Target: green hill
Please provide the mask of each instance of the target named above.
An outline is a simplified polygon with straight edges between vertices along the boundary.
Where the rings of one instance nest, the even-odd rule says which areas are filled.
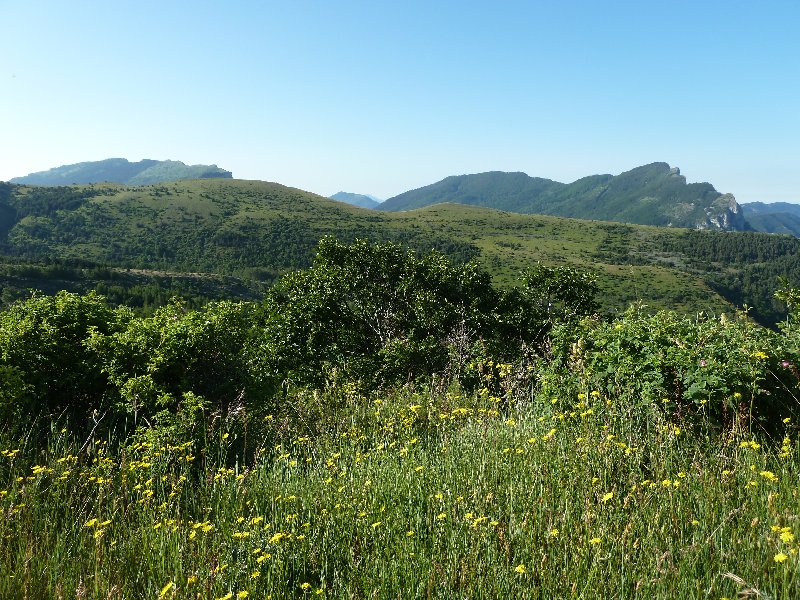
[[[527,213],[536,212],[528,209],[532,199],[550,194],[554,188],[563,185],[550,180],[530,177],[524,173],[488,172],[472,175],[450,176],[437,183],[404,193],[384,201],[378,209],[385,211],[399,211],[410,210],[444,202],[449,202],[494,208],[512,212]]]
[[[746,216],[747,221],[754,230],[761,232],[793,235],[791,236],[800,237],[800,216],[790,213],[767,213],[765,214],[755,214]]]
[[[0,184],[0,299],[7,302],[30,288],[114,291],[116,301],[137,305],[156,304],[173,292],[203,298],[231,297],[256,298],[281,274],[310,264],[316,242],[327,234],[349,242],[358,237],[403,243],[422,251],[438,249],[459,262],[476,258],[501,286],[516,283],[521,272],[540,261],[548,265],[569,264],[597,271],[605,310],[618,310],[635,301],[692,313],[700,310],[729,311],[732,303],[754,307],[755,315],[765,323],[774,323],[782,314],[771,298],[779,275],[788,276],[795,286],[800,284],[800,239],[754,233],[703,232],[514,213],[458,204],[440,204],[415,211],[383,212],[363,209],[274,183],[220,179],[206,179],[145,186],[106,184],[54,187]]]
[[[12,179],[11,183],[52,186],[109,182],[133,185],[143,185],[171,181],[206,178],[231,178],[233,174],[214,165],[187,165],[182,162],[169,160],[163,161],[148,159],[133,163],[123,158],[113,158],[100,161],[85,162],[57,167],[49,170],[30,174],[26,176]]]
[[[517,173],[494,172],[449,177],[437,183],[401,194],[385,201],[378,209],[388,211],[403,211],[443,202],[455,202],[530,214],[540,214],[664,226],[729,230],[747,230],[739,205],[731,195],[718,193],[709,183],[687,184],[679,170],[664,163],[653,163],[616,175],[594,175],[566,184]]]

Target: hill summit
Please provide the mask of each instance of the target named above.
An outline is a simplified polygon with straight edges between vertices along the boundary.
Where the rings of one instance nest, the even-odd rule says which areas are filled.
[[[749,228],[733,195],[720,193],[709,183],[688,183],[679,170],[662,161],[638,167],[618,175],[591,175],[568,184],[531,176],[524,173],[492,172],[448,177],[439,182],[398,195],[383,202],[377,209],[388,211],[404,211],[443,202],[450,202],[487,207],[513,212],[622,222],[648,225],[728,230],[745,230]]]
[[[138,162],[131,162],[123,158],[111,158],[106,160],[85,162],[62,166],[12,179],[9,183],[52,186],[109,182],[132,185],[142,185],[190,179],[225,178],[232,178],[232,173],[213,165],[187,165],[181,161],[144,159]]]

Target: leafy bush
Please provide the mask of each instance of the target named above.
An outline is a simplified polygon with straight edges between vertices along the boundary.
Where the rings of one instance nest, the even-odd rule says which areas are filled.
[[[101,409],[104,396],[109,386],[98,356],[85,342],[94,335],[109,335],[122,329],[133,318],[128,310],[110,308],[102,297],[93,293],[83,296],[61,292],[53,296],[34,297],[14,305],[7,311],[0,313],[0,364],[5,376],[0,384],[0,420],[17,424],[22,416],[29,424],[39,415],[64,413],[68,417],[83,419],[94,411]]]
[[[487,275],[473,263],[455,266],[436,251],[420,256],[394,243],[374,244],[359,239],[349,246],[327,237],[320,242],[314,264],[310,269],[290,274],[283,278],[264,303],[267,321],[261,349],[267,363],[293,381],[318,385],[335,370],[370,387],[414,378],[445,370],[448,365],[447,341],[459,330],[467,333],[468,343],[483,337],[491,337],[494,330],[493,314],[498,296]]]
[[[473,263],[455,264],[436,251],[421,255],[393,243],[372,244],[360,239],[349,245],[325,237],[311,268],[284,276],[262,305],[218,301],[195,311],[176,299],[147,318],[137,318],[127,309],[111,309],[100,295],[61,294],[19,302],[0,316],[0,419],[23,425],[39,414],[66,415],[75,425],[96,428],[100,418],[121,419],[133,427],[144,426],[169,439],[184,440],[219,429],[245,432],[253,416],[284,413],[307,414],[303,407],[289,406],[292,397],[315,397],[345,385],[361,393],[423,382],[444,390],[453,383],[467,391],[481,389],[508,407],[512,400],[563,395],[565,389],[584,394],[594,391],[627,408],[631,426],[649,427],[655,418],[709,424],[722,429],[773,429],[780,420],[798,414],[800,342],[797,291],[785,285],[778,295],[793,311],[780,332],[760,327],[742,313],[732,318],[686,317],[669,311],[651,315],[635,307],[609,323],[595,316],[597,288],[594,276],[568,266],[552,267],[537,265],[523,276],[522,285],[504,293],[494,289],[488,275]]]
[[[108,334],[96,332],[87,343],[95,351],[116,395],[117,407],[134,416],[136,422],[141,417],[147,419],[163,409],[179,410],[187,397],[193,399],[192,407],[205,406],[212,411],[227,411],[229,406],[238,402],[243,405],[248,398],[260,399],[248,358],[247,348],[251,335],[254,306],[250,304],[226,302],[211,303],[199,310],[188,310],[181,300],[173,300],[170,304],[157,310],[153,317],[130,320],[125,328]]]
[[[547,370],[545,393],[568,380],[574,386],[583,390],[597,390],[625,406],[644,426],[657,412],[671,418],[693,423],[707,423],[722,429],[770,429],[782,419],[800,414],[800,393],[796,365],[800,355],[787,341],[787,337],[753,323],[743,312],[730,319],[723,315],[720,319],[704,316],[691,318],[664,311],[651,315],[638,308],[632,308],[612,322],[584,321],[578,328],[564,328],[557,333],[561,343],[554,346],[554,362]]]

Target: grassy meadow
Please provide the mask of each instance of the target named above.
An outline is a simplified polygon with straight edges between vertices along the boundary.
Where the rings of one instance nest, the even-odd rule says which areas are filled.
[[[325,392],[303,392],[289,398],[282,414],[261,415],[251,428],[261,432],[249,461],[236,454],[248,427],[229,433],[226,420],[248,421],[242,414],[220,418],[200,453],[191,441],[176,446],[145,435],[122,447],[101,439],[76,440],[54,422],[44,451],[34,439],[4,439],[0,456],[0,565],[2,598],[635,598],[794,598],[800,591],[797,427],[787,418],[784,436],[771,441],[740,431],[714,436],[672,419],[654,420],[645,428],[632,428],[629,410],[595,390],[508,404],[485,389],[469,396],[452,390],[362,396],[346,385]]]

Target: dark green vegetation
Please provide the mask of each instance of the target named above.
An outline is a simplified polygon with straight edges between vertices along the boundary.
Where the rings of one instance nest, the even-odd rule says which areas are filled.
[[[492,363],[537,367],[542,382],[574,361],[580,361],[567,370],[574,383],[561,379],[559,384],[606,389],[607,393],[629,395],[632,384],[640,396],[665,395],[693,410],[692,402],[749,393],[751,416],[757,418],[755,399],[768,389],[765,412],[792,413],[794,371],[784,366],[781,374],[759,370],[767,355],[772,362],[796,360],[795,339],[750,323],[746,317],[689,319],[670,312],[652,316],[637,309],[626,311],[612,327],[595,318],[599,289],[594,276],[569,267],[533,266],[512,287],[498,288],[476,263],[454,264],[436,250],[421,255],[394,243],[373,244],[359,239],[348,245],[326,237],[320,243],[312,267],[283,276],[261,304],[216,302],[194,310],[177,299],[145,319],[126,308],[114,308],[94,292],[84,296],[61,292],[16,303],[0,315],[0,357],[5,376],[0,384],[4,426],[13,428],[27,422],[25,415],[70,415],[75,424],[92,412],[133,416],[133,426],[156,419],[162,410],[183,410],[186,393],[214,400],[219,411],[249,398],[260,403],[288,385],[323,387],[332,382],[347,382],[367,391],[436,378],[471,389],[481,385]],[[614,360],[640,363],[643,370],[631,372],[617,364],[606,366],[612,346]],[[798,294],[784,283],[781,299],[794,307]],[[708,412],[719,426],[730,426],[730,416]],[[745,390],[737,381],[756,376],[759,386]]]
[[[508,361],[541,352],[554,323],[570,322],[595,310],[595,280],[566,267],[550,268],[539,265],[526,274],[519,287],[506,291],[496,290],[488,275],[473,263],[454,265],[436,250],[421,256],[393,243],[373,245],[359,239],[349,246],[327,237],[320,242],[313,267],[286,275],[268,294],[262,305],[220,302],[195,311],[176,300],[147,318],[138,318],[127,308],[114,309],[94,293],[82,297],[64,292],[16,303],[2,315],[0,350],[7,381],[0,386],[6,428],[27,421],[23,415],[69,413],[74,419],[96,411],[139,419],[152,420],[164,409],[182,410],[186,393],[213,399],[223,408],[251,397],[260,403],[287,383],[319,386],[334,377],[371,389],[438,375],[475,383],[474,359],[489,356]]]
[[[344,192],[339,192],[329,197],[332,198],[331,199],[347,203],[359,207],[372,209],[379,206],[380,202],[372,197],[367,195]]]
[[[708,183],[687,184],[679,170],[664,163],[653,163],[616,175],[593,175],[568,184],[532,177],[522,173],[493,172],[473,175],[451,176],[437,183],[390,198],[380,205],[379,210],[392,211],[408,210],[443,202],[451,202],[495,208],[505,211],[663,226],[733,230],[747,229],[739,207],[732,195],[719,193]]]
[[[82,291],[97,288],[119,302],[150,309],[175,291],[198,303],[207,299],[256,298],[283,273],[310,265],[315,244],[327,234],[347,242],[359,238],[403,243],[421,252],[436,248],[458,263],[475,258],[500,287],[511,285],[521,273],[538,262],[595,270],[604,311],[622,311],[632,302],[641,301],[653,308],[669,308],[692,314],[707,309],[719,313],[746,304],[754,308],[753,317],[770,326],[786,315],[770,296],[779,275],[787,277],[792,285],[800,285],[800,240],[745,232],[698,232],[508,213],[473,206],[442,204],[411,212],[391,213],[364,210],[273,183],[231,180],[199,180],[150,186],[93,185],[64,187],[34,187],[0,184],[0,249],[4,257],[0,267],[1,298],[7,301],[25,294],[27,288]]]
[[[14,178],[10,182],[20,184],[54,186],[110,182],[131,185],[146,185],[180,180],[206,178],[231,178],[233,174],[214,165],[187,165],[179,161],[162,161],[147,159],[132,163],[122,158],[113,158],[100,161],[85,162],[57,167],[49,170],[30,174],[26,176]]]
[[[599,292],[593,276],[570,267],[533,266],[512,286],[499,287],[474,263],[453,263],[437,252],[417,253],[396,244],[344,243],[325,237],[310,268],[283,276],[260,303],[213,302],[194,310],[177,300],[144,318],[93,295],[63,293],[21,301],[0,314],[0,567],[0,596],[10,599],[42,597],[119,598],[378,597],[482,598],[625,597],[798,597],[798,507],[800,388],[800,290],[784,286],[776,294],[791,310],[779,331],[758,326],[744,314],[687,317],[668,310],[652,314],[634,308],[607,320],[595,314]]]

